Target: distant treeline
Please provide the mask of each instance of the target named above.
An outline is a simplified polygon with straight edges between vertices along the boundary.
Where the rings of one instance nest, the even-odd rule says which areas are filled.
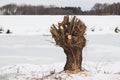
[[[107,4],[107,3],[104,4],[96,3],[92,8],[90,11],[85,11],[84,14],[89,15],[120,15],[120,3]]]
[[[99,3],[97,3],[91,8],[92,9],[87,11],[83,11],[82,12],[81,7],[57,7],[50,5],[52,6],[45,6],[41,5],[37,6],[29,5],[20,5],[12,4],[8,4],[4,6],[0,7],[0,14],[7,15],[120,15],[120,3],[106,4],[108,3],[103,4]]]

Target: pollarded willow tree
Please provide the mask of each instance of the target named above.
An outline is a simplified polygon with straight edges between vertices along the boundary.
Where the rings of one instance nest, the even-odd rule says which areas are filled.
[[[77,16],[75,16],[70,19],[69,20],[69,16],[68,15],[64,16],[64,18],[62,22],[58,22],[58,25],[54,25],[54,24],[52,25],[50,31],[56,43],[56,45],[57,45],[63,48],[65,55],[66,53],[67,59],[64,69],[66,72],[66,70],[72,72],[70,71],[74,72],[78,72],[81,71],[82,65],[82,51],[86,43],[86,38],[85,40],[84,34],[86,30],[86,25],[79,19],[75,17]]]

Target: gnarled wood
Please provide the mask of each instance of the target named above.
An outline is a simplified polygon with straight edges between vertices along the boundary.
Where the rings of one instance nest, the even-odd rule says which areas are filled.
[[[71,20],[70,22],[69,20],[69,16],[64,16],[64,18],[62,22],[58,22],[58,26],[52,25],[50,32],[51,32],[52,36],[56,42],[56,45],[58,45],[63,48],[65,53],[67,57],[66,59],[67,59],[64,69],[65,70],[77,72],[81,71],[82,59],[82,52],[84,45],[85,47],[86,39],[85,40],[84,35],[86,28],[85,24],[79,19],[74,16]]]

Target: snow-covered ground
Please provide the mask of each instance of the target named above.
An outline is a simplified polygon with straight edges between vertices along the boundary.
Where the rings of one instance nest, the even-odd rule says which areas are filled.
[[[63,16],[0,16],[0,27],[1,25],[3,29],[10,29],[12,32],[12,34],[0,34],[0,80],[39,80],[44,79],[51,80],[55,79],[60,80],[120,80],[120,50],[120,33],[115,33],[114,31],[115,27],[120,27],[120,16],[77,16],[88,26],[87,31],[85,36],[87,40],[87,44],[83,52],[83,69],[87,71],[85,71],[81,73],[75,74],[66,74],[65,72],[61,72],[63,69],[66,59],[66,57],[62,49],[62,48],[56,46],[52,43],[50,42],[54,40],[50,36],[46,36],[46,34],[50,35],[49,31],[50,25],[54,23],[57,24],[57,23],[60,19],[61,21]],[[94,32],[91,31],[91,27],[92,29],[95,28]]]
[[[49,30],[51,25],[53,24],[57,24],[58,21],[62,21],[63,17],[64,16],[51,16],[47,15],[37,16],[23,16],[25,15],[21,16],[6,16],[2,15],[1,17],[0,15],[0,26],[5,29],[10,29],[13,33],[14,34],[21,34],[19,35],[24,34],[22,35],[31,34],[29,35],[34,34],[49,34]],[[113,33],[115,28],[116,27],[120,27],[120,22],[119,24],[120,18],[120,16],[76,16],[79,18],[87,25],[88,29],[87,30],[87,34],[89,31],[89,35],[91,32],[91,28],[94,29],[95,27],[95,31],[94,34],[96,31],[96,34]]]

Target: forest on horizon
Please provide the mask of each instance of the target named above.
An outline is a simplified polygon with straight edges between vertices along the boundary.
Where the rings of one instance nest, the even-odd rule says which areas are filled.
[[[82,7],[57,7],[53,5],[48,6],[40,5],[35,6],[31,5],[25,5],[9,4],[5,5],[1,7],[0,8],[0,14],[3,15],[120,15],[120,4],[119,2],[117,3],[110,4],[106,3],[102,4],[100,3],[96,3],[90,10],[84,11],[80,8]]]

